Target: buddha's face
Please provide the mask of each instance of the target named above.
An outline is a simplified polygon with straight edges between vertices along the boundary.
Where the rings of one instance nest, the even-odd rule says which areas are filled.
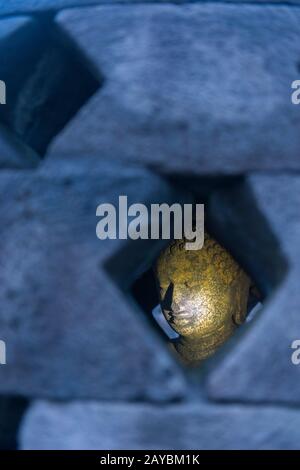
[[[176,240],[162,252],[157,263],[156,270],[160,291],[160,299],[163,312],[167,320],[176,332],[180,335],[180,339],[175,346],[178,352],[188,361],[192,362],[203,359],[213,353],[234,331],[237,325],[242,324],[246,317],[248,296],[251,282],[249,278],[227,251],[206,233],[203,249],[197,250],[185,250],[185,240]]]

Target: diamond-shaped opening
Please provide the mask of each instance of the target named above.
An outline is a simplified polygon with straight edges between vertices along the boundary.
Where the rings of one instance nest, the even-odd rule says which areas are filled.
[[[256,288],[249,293],[247,321],[239,327],[236,333],[217,352],[214,356],[223,355],[239,341],[246,332],[250,321],[262,310],[261,305],[264,301],[280,283],[286,274],[288,265],[285,257],[281,251],[280,246],[269,225],[257,207],[249,189],[245,183],[243,177],[213,178],[182,178],[178,177],[170,180],[178,191],[186,187],[192,190],[194,202],[204,203],[206,208],[205,223],[207,230],[221,245],[225,247],[251,278]],[[148,323],[167,344],[177,341],[178,335],[168,324],[164,318],[160,307],[155,275],[153,267],[163,247],[170,243],[169,241],[143,240],[134,241],[128,240],[120,251],[106,262],[106,268],[109,274],[130,299],[135,301]],[[201,367],[209,360],[201,362]]]
[[[101,86],[104,80],[89,61],[66,34],[56,26],[51,14],[38,15],[15,31],[1,39],[0,44],[1,57],[0,72],[1,78],[7,85],[7,105],[0,107],[0,122],[14,137],[18,141],[23,143],[32,151],[41,157],[45,155],[47,149],[52,140],[73,117],[86,102]],[[16,74],[16,63],[18,70]]]

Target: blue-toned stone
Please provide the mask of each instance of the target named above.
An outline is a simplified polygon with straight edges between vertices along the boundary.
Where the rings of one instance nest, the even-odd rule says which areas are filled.
[[[109,404],[93,402],[84,403],[72,402],[68,404],[38,401],[29,410],[20,431],[20,448],[28,450],[64,449],[71,450],[82,449],[86,450],[163,449],[173,450],[236,449],[299,449],[299,439],[300,411],[272,407],[264,408],[249,406],[245,407],[237,405],[192,404],[159,407],[147,405],[129,404]]]
[[[99,240],[96,236],[96,208],[101,202],[117,204],[119,194],[127,194],[129,202],[170,202],[183,197],[159,178],[144,170],[109,164],[98,167],[84,158],[81,165],[61,161],[59,168],[45,165],[33,173],[7,172],[0,174],[1,253],[0,314],[0,335],[7,345],[7,365],[0,367],[0,392],[42,397],[63,398],[132,399],[162,401],[179,399],[186,393],[186,384],[182,372],[166,349],[166,345],[147,324],[145,315],[133,301],[128,291],[137,276],[150,266],[161,247],[160,241]]]
[[[278,249],[286,259],[287,265],[285,274],[277,286],[273,286],[273,290],[269,291],[262,310],[250,324],[245,327],[239,341],[227,355],[219,354],[219,361],[212,369],[208,377],[207,388],[210,399],[234,401],[294,404],[300,404],[300,366],[294,365],[291,358],[294,351],[291,347],[294,340],[300,339],[300,319],[299,315],[300,295],[299,285],[300,271],[300,250],[299,246],[300,228],[300,176],[288,174],[274,175],[260,175],[248,176],[246,185],[251,194],[250,202],[256,206],[278,241]],[[245,219],[241,219],[235,205],[228,206],[223,192],[222,197],[214,203],[213,210],[227,215],[227,223],[223,220],[223,231],[231,230],[232,244],[239,244],[239,238],[232,228],[240,226],[245,233],[246,244],[240,237],[240,244],[246,256],[252,257],[257,266],[261,263],[260,254],[268,250],[268,237],[258,236],[261,225],[258,218],[251,218],[252,210],[246,199],[239,198],[246,203],[238,208],[244,211]],[[247,220],[252,239],[247,239],[247,227],[243,223]],[[276,269],[277,252],[273,250],[274,270]],[[261,249],[255,251],[257,245]]]
[[[134,161],[151,167],[160,172],[184,174],[233,174],[255,170],[300,169],[300,108],[291,102],[291,84],[298,76],[300,28],[300,11],[292,7],[268,5],[206,4],[181,5],[132,5],[106,6],[65,11],[58,15],[57,22],[74,40],[104,78],[104,85],[55,139],[50,150],[50,159],[63,154],[72,156],[85,154],[98,156],[99,160],[118,159],[124,162]]]

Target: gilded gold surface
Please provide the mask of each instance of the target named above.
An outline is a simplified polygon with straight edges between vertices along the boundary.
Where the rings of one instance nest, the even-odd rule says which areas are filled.
[[[244,322],[247,311],[247,304],[251,280],[227,251],[209,235],[205,233],[204,247],[199,250],[185,250],[185,240],[176,240],[161,253],[156,266],[156,272],[159,285],[161,306],[165,317],[172,327],[180,336],[174,347],[186,362],[193,362],[201,360],[213,354],[233,333],[238,325]]]

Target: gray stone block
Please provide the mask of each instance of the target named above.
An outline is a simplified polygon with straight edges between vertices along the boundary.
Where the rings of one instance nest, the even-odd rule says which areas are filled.
[[[220,358],[208,376],[207,389],[210,398],[219,400],[273,403],[299,404],[300,390],[300,367],[292,363],[291,356],[294,351],[291,347],[293,341],[300,338],[300,319],[299,315],[300,301],[299,285],[300,269],[300,251],[299,247],[300,227],[300,179],[298,175],[261,175],[247,176],[247,186],[252,194],[252,200],[268,224],[279,243],[278,248],[285,257],[288,265],[287,270],[280,283],[267,293],[263,309],[251,323],[246,326],[238,342],[226,356]],[[235,205],[229,207],[223,192],[213,206],[211,212],[222,212],[222,222],[219,226],[220,231],[231,235],[231,243],[237,245],[242,231],[247,232],[248,226],[253,239],[248,242],[248,256],[253,257],[253,263],[261,264],[260,253],[268,249],[268,238],[259,236],[259,220],[251,217],[252,209],[246,202],[237,212]],[[238,213],[243,210],[248,216],[248,225],[240,219]],[[244,244],[241,235],[240,244],[247,256],[247,244]],[[240,231],[235,232],[234,226],[240,226]],[[275,251],[273,255],[274,261],[278,255]],[[261,248],[255,252],[255,245]],[[275,269],[276,261],[272,267]]]
[[[83,6],[96,4],[103,3],[98,0],[9,0],[9,2],[2,2],[0,6],[0,15],[15,14],[26,12],[32,12],[52,10],[58,10],[64,8],[75,6]]]
[[[94,450],[133,449],[157,449],[178,450],[192,449],[299,449],[299,436],[300,414],[298,410],[283,409],[271,407],[267,408],[202,404],[190,404],[160,407],[134,404],[84,403],[76,402],[68,404],[43,402],[39,401],[32,405],[23,422],[20,433],[20,444],[22,449],[30,450],[65,449],[69,450],[82,449]]]
[[[52,143],[50,158],[64,154],[70,156],[86,154],[98,155],[100,159],[119,159],[124,162],[133,161],[150,166],[161,172],[203,174],[231,174],[260,169],[299,169],[300,136],[299,132],[300,116],[299,108],[291,103],[291,83],[298,75],[300,24],[300,11],[289,6],[274,6],[215,4],[188,5],[146,5],[106,6],[65,11],[58,15],[57,22],[69,34],[104,77],[104,85],[80,111]]]
[[[32,149],[28,147],[7,129],[1,126],[0,127],[0,169],[7,168],[16,169],[20,169],[33,168],[37,166],[40,161],[39,157]]]
[[[129,3],[128,0],[10,0],[0,5],[0,15],[13,14],[25,12],[32,12],[52,10],[59,10],[59,9],[77,6],[87,6],[104,4],[123,3]],[[165,0],[146,0],[142,3],[173,3]],[[257,3],[268,3],[268,0],[253,0]],[[173,0],[174,3],[186,3],[186,0]],[[247,0],[232,0],[233,2],[240,3],[247,2]],[[290,0],[289,3],[298,4],[300,0]],[[130,0],[130,3],[141,3],[140,0]],[[274,3],[281,3],[281,0],[274,0]],[[195,0],[200,2],[203,0]],[[220,0],[221,4],[222,0]]]
[[[29,17],[23,16],[19,16],[21,17],[11,18],[1,19],[0,37],[0,41],[3,41],[17,33],[19,29],[31,23],[32,21]]]
[[[96,236],[96,207],[103,202],[117,203],[119,194],[128,195],[128,202],[170,202],[183,196],[173,190],[161,179],[143,170],[110,164],[98,166],[84,157],[80,166],[61,161],[59,167],[47,165],[34,172],[23,173],[8,171],[0,173],[1,267],[0,300],[1,304],[0,335],[7,345],[7,365],[0,367],[0,392],[46,397],[63,398],[75,397],[104,399],[177,400],[186,393],[185,380],[179,368],[158,336],[150,329],[143,312],[135,305],[128,292],[131,282],[153,262],[153,258],[161,248],[161,242],[116,240],[99,241]]]

